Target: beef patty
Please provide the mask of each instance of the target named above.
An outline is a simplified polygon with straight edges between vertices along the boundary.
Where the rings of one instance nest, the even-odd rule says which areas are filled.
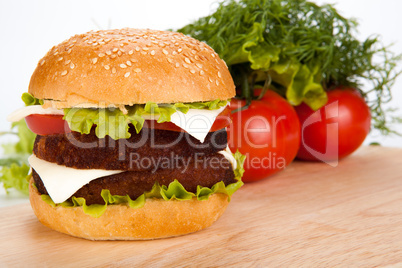
[[[134,128],[130,127],[129,131],[132,136],[128,139],[124,139],[114,140],[108,136],[101,139],[97,138],[94,127],[90,133],[85,135],[75,132],[45,136],[37,135],[34,145],[33,152],[38,158],[57,164],[80,169],[96,169],[142,171],[151,169],[153,168],[134,164],[133,161],[146,157],[155,159],[159,158],[176,157],[189,157],[196,154],[203,155],[209,155],[225,149],[227,145],[227,131],[223,129],[208,134],[203,144],[185,132],[179,132],[155,129],[144,128],[137,134]]]
[[[78,190],[73,196],[78,197],[85,197],[87,205],[94,204],[104,204],[101,194],[102,189],[108,189],[112,195],[129,195],[131,199],[135,199],[141,195],[146,191],[150,191],[153,185],[157,182],[161,185],[168,185],[176,179],[182,184],[187,191],[195,193],[198,185],[206,187],[211,187],[221,180],[226,185],[236,182],[234,178],[234,174],[231,163],[221,154],[216,153],[205,156],[199,158],[194,156],[183,158],[183,163],[174,166],[145,171],[128,171],[112,175],[99,178],[92,181]],[[39,175],[33,170],[32,175],[36,186],[40,194],[48,194]]]

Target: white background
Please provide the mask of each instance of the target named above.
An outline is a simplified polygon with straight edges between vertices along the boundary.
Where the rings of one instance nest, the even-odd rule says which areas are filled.
[[[215,0],[179,0],[103,1],[57,1],[53,0],[23,1],[0,0],[0,89],[1,93],[0,118],[0,131],[8,130],[10,125],[5,119],[7,114],[23,105],[20,99],[21,94],[27,90],[30,77],[38,61],[50,48],[77,33],[81,33],[91,30],[126,27],[159,29],[178,28],[187,24],[200,16],[208,15],[217,5]],[[359,30],[361,39],[373,34],[380,34],[384,44],[396,43],[392,49],[395,53],[402,53],[402,18],[401,14],[402,6],[402,0],[337,0],[331,1],[317,0],[316,3],[336,3],[336,7],[344,16],[357,18],[360,24]],[[402,137],[390,137],[384,138],[373,132],[367,140],[366,144],[372,141],[379,141],[382,145],[402,147]],[[402,108],[402,76],[394,86],[394,99],[390,106]],[[402,133],[402,126],[397,127]]]

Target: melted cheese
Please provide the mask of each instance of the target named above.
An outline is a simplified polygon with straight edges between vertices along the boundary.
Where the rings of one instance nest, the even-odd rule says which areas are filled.
[[[75,169],[49,162],[38,158],[34,155],[31,155],[28,160],[30,165],[39,175],[51,199],[56,203],[61,203],[69,198],[78,190],[91,181],[98,178],[124,172],[120,170],[111,170],[89,169]]]

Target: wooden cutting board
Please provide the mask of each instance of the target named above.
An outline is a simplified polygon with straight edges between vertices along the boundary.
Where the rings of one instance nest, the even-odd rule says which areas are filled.
[[[363,147],[352,156],[340,162],[336,168],[323,163],[294,162],[286,170],[263,181],[246,185],[235,194],[226,212],[213,226],[197,233],[175,238],[150,241],[116,241],[94,242],[67,236],[53,231],[41,225],[36,219],[28,204],[4,208],[0,209],[0,267],[87,267],[100,266],[104,267],[179,266],[209,267],[213,266],[304,267],[347,267],[402,266],[402,149],[375,147]]]

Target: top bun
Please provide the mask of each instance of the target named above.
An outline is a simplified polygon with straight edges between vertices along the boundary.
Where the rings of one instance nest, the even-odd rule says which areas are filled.
[[[128,29],[92,31],[84,34],[74,36],[51,49],[39,62],[31,78],[28,92],[38,99],[45,99],[45,105],[57,108],[80,107],[101,107],[140,104],[148,102],[163,103],[210,101],[216,99],[225,100],[235,96],[235,86],[225,63],[209,46],[204,43],[179,33],[164,31]]]

